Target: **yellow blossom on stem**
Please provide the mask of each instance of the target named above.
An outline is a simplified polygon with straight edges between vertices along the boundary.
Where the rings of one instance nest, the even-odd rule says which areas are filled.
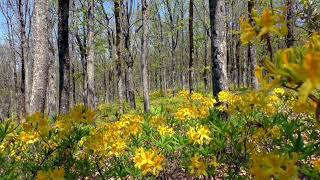
[[[140,148],[135,151],[135,155],[133,158],[134,164],[135,162],[135,167],[136,167],[141,170],[143,175],[152,174],[155,176],[158,176],[160,172],[164,169],[165,159],[165,157],[161,154],[159,153],[155,150],[145,150],[144,148]]]
[[[202,176],[202,175],[206,176],[208,175],[207,172],[207,165],[205,163],[197,153],[191,160],[191,164],[189,168],[190,168],[191,172],[191,174],[195,174],[197,176]]]
[[[158,127],[158,131],[161,136],[173,136],[174,135],[174,131],[173,128],[166,126],[162,125]]]
[[[205,144],[209,144],[212,139],[210,136],[211,136],[211,132],[209,128],[201,125],[195,128],[193,127],[190,127],[189,131],[187,132],[188,138],[194,143],[192,144],[197,144],[201,145]]]

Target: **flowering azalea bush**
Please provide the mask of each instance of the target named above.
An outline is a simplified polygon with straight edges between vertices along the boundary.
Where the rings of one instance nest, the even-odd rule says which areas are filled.
[[[0,164],[0,176],[11,179],[57,179],[139,177],[169,177],[173,178],[192,177],[204,178],[208,177],[241,178],[272,179],[293,179],[306,177],[315,178],[320,178],[320,141],[319,122],[315,120],[314,111],[316,107],[312,101],[301,102],[297,91],[276,88],[270,91],[244,92],[222,91],[219,95],[220,104],[212,97],[197,93],[190,94],[185,91],[181,91],[178,96],[179,102],[175,109],[166,110],[162,107],[154,107],[151,114],[145,115],[135,112],[118,117],[104,119],[100,110],[95,112],[81,105],[74,108],[69,114],[51,118],[38,114],[28,117],[25,123],[18,125],[11,120],[7,120],[0,128],[0,158],[3,163]],[[222,111],[228,114],[228,120],[222,119]]]

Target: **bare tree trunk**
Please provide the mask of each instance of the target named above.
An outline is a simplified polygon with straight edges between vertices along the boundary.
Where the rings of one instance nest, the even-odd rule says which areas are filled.
[[[33,80],[31,97],[30,102],[30,113],[32,114],[38,112],[44,113],[45,108],[46,92],[47,88],[48,72],[48,58],[47,54],[48,50],[48,34],[50,33],[48,29],[47,22],[48,15],[49,9],[49,0],[44,0],[40,1],[35,1],[34,13],[35,17],[34,28],[34,42],[35,40],[34,49],[34,65]]]
[[[190,42],[189,49],[190,47],[189,52],[189,92],[192,93],[193,93],[194,89],[193,85],[194,79],[194,64],[193,59],[194,49],[193,32],[193,8],[194,4],[193,0],[190,0],[189,7],[189,44]]]
[[[68,23],[69,17],[69,0],[59,0],[58,3],[58,14],[59,18],[58,29],[58,39],[59,61],[59,112],[65,115],[68,111],[69,113],[70,101],[70,68],[69,47],[69,21]]]
[[[88,29],[87,27],[88,34],[87,53],[87,68],[86,70],[88,79],[87,84],[87,99],[88,107],[89,107],[93,109],[95,108],[95,70],[94,51],[94,11],[95,1],[93,0],[91,0],[88,5]]]
[[[144,102],[144,110],[145,112],[149,112],[150,110],[150,102],[149,93],[148,74],[148,63],[147,59],[148,53],[148,34],[149,36],[148,25],[149,22],[148,17],[148,0],[141,0],[142,6],[142,29],[143,33],[142,38],[141,60],[142,72],[143,90]]]
[[[30,101],[29,103],[30,87],[30,83],[32,82],[27,81],[30,79],[29,74],[30,69],[29,69],[27,57],[27,48],[26,25],[24,17],[23,5],[22,0],[18,0],[18,12],[20,35],[20,46],[21,66],[21,85],[20,89],[21,97],[21,115],[22,117],[29,113],[29,109]]]
[[[121,25],[121,20],[120,18],[121,8],[120,4],[122,4],[122,0],[115,0],[114,3],[115,14],[116,30],[116,50],[117,54],[116,67],[117,85],[118,87],[119,105],[119,113],[122,114],[124,113],[124,102],[123,91],[124,93],[123,86],[122,71],[121,58],[122,60],[121,51],[121,32],[122,34]]]
[[[293,0],[286,0],[287,11],[286,18],[287,23],[288,33],[286,37],[286,44],[287,48],[289,48],[293,46],[294,44],[294,33],[293,29],[294,25],[293,12],[294,14],[293,10],[294,4]]]
[[[211,41],[212,63],[212,72],[213,96],[217,96],[219,92],[228,88],[227,83],[227,69],[226,65],[227,61],[226,52],[226,32],[225,9],[225,0],[209,0],[210,17],[211,29]]]
[[[205,43],[204,54],[205,52],[204,57],[205,55],[204,62],[204,66],[203,77],[205,89],[205,92],[208,93],[209,91],[209,87],[208,72],[208,66],[207,68],[208,64],[209,55],[208,50],[208,34],[207,37],[205,39]]]
[[[49,68],[48,75],[49,75],[47,87],[47,107],[48,115],[51,117],[57,114],[58,112],[58,105],[57,101],[59,97],[57,98],[57,74],[57,65],[55,49],[53,42],[54,41],[53,38],[50,38],[49,44],[50,54],[48,58],[49,60]]]
[[[255,70],[257,66],[256,48],[253,43],[249,43],[247,51],[248,51],[248,61],[250,65],[250,71],[251,85],[253,89],[258,89],[258,81],[255,75]],[[256,0],[248,0],[248,5],[249,23],[250,21],[251,25],[255,25],[254,24],[253,14],[252,11],[254,7],[254,1]]]

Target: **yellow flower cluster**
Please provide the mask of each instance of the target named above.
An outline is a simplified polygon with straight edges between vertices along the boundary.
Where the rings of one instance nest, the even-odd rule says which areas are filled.
[[[199,93],[193,93],[192,95],[191,93],[190,101],[187,103],[185,104],[189,104],[188,106],[179,108],[176,114],[177,119],[183,121],[195,119],[201,119],[206,118],[209,114],[210,109],[213,108],[216,103],[216,101],[214,98],[206,97]],[[182,91],[178,94],[182,97],[186,98],[188,96],[189,98],[189,94],[187,95],[186,92],[184,91]]]
[[[166,120],[166,118],[162,115],[154,115],[156,116],[152,116],[149,121],[150,124],[155,128],[159,127],[160,126],[165,124]]]
[[[260,145],[275,139],[280,139],[282,135],[282,128],[276,125],[271,128],[265,128],[267,129],[262,128],[258,128],[257,130],[252,136],[249,141],[248,145],[250,150],[251,150],[254,152],[256,152],[260,150]]]
[[[255,26],[254,25],[250,23],[249,19],[246,19],[243,17],[240,18],[241,36],[241,40],[243,44],[247,44],[255,39],[255,37],[262,39],[263,38],[270,33],[274,33],[277,35],[281,36],[285,36],[288,32],[287,25],[286,26],[285,16],[281,15],[282,14],[277,14],[273,11],[269,9],[265,9],[267,10],[264,10],[261,16],[258,16],[257,12],[253,10],[253,18]]]
[[[190,97],[190,93],[188,91],[184,90],[180,91],[179,91],[177,95],[179,97],[183,97],[181,98],[188,99]]]
[[[207,172],[207,166],[204,160],[197,154],[193,157],[192,157],[191,161],[190,170],[191,174],[195,174],[197,176],[202,176],[202,175],[206,176],[208,175]]]
[[[194,143],[192,144],[197,144],[201,145],[205,144],[209,144],[212,139],[210,136],[211,136],[211,132],[209,128],[205,126],[201,125],[194,128],[195,127],[190,127],[189,131],[187,132],[188,138]]]
[[[164,169],[165,161],[165,157],[160,153],[156,150],[146,150],[143,148],[139,148],[135,151],[135,155],[133,158],[134,164],[135,162],[135,167],[136,167],[141,170],[143,175],[152,174],[155,176],[158,176],[160,172]]]
[[[88,150],[92,150],[98,155],[109,157],[114,156],[118,157],[125,153],[127,148],[127,144],[132,136],[137,136],[142,130],[143,117],[136,115],[127,114],[123,116],[119,121],[115,122],[107,123],[98,127],[97,129],[93,130],[89,137],[84,141],[84,145]]]
[[[196,119],[197,117],[197,113],[195,108],[191,107],[186,107],[188,108],[182,108],[178,109],[178,110],[176,114],[177,119],[178,119],[182,121],[193,119]]]
[[[254,174],[255,179],[273,179],[271,178],[280,179],[296,179],[298,171],[296,165],[297,159],[298,159],[296,154],[293,154],[291,159],[288,155],[282,155],[271,153],[269,154],[253,155],[251,165],[250,172],[253,176]]]
[[[315,169],[320,172],[320,159],[317,159],[313,161],[313,164]]]
[[[285,94],[285,90],[282,88],[275,88],[273,91],[274,94],[279,95],[281,96]]]
[[[163,125],[162,125],[158,127],[158,131],[161,136],[173,136],[174,134],[174,129],[170,127]]]
[[[56,168],[51,171],[41,171],[37,172],[37,174],[36,179],[39,180],[64,180],[65,173],[63,168]]]
[[[33,132],[25,133],[27,132],[22,132],[20,136],[20,140],[26,143],[27,144],[32,144],[38,141],[39,140],[39,136],[37,132]]]

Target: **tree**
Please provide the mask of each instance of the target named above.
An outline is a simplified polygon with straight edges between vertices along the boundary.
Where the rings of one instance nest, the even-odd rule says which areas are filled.
[[[69,110],[70,103],[69,99],[70,93],[70,68],[69,47],[69,26],[68,22],[69,18],[69,0],[59,0],[58,3],[58,16],[59,20],[58,27],[58,39],[59,61],[59,112],[63,114],[67,113]]]
[[[121,25],[121,17],[120,12],[121,14],[121,8],[122,0],[114,0],[115,21],[116,25],[116,51],[117,57],[116,62],[116,66],[115,71],[116,69],[117,83],[118,88],[119,104],[119,110],[120,114],[123,114],[124,110],[123,103],[124,105],[124,99],[123,95],[124,95],[122,72],[121,57],[122,59],[121,36],[121,32],[122,34]]]
[[[248,61],[250,65],[250,71],[251,85],[253,89],[257,89],[258,87],[258,82],[256,76],[255,78],[255,73],[254,73],[257,66],[256,49],[256,48],[253,43],[249,43],[247,49]],[[255,0],[248,0],[248,11],[249,21],[252,26],[254,26],[253,12],[254,4]]]
[[[212,65],[212,73],[213,95],[217,96],[219,92],[228,88],[227,83],[227,69],[226,65],[227,61],[226,46],[226,32],[225,9],[225,0],[209,0],[210,21],[211,33],[211,51],[212,57],[211,55]]]
[[[49,51],[48,46],[48,34],[50,33],[47,26],[47,21],[49,9],[49,0],[43,0],[41,1],[35,1],[34,12],[34,25],[33,29],[34,29],[33,35],[35,44],[34,45],[34,63],[33,80],[31,97],[30,102],[30,113],[32,114],[38,112],[44,113],[45,108],[46,92],[47,88],[48,72],[48,66],[49,60],[48,62],[47,52]]]
[[[149,93],[148,74],[148,64],[147,60],[148,52],[148,37],[149,33],[148,28],[149,23],[148,16],[148,0],[141,0],[142,4],[142,37],[141,59],[142,79],[143,87],[144,107],[144,111],[147,112],[151,111],[150,110],[150,100]]]
[[[192,0],[190,0],[189,7],[189,44],[190,42],[189,50],[189,90],[191,94],[194,90],[193,84],[194,78],[194,62],[193,57],[194,51],[193,30],[193,11],[194,1]]]
[[[95,79],[94,52],[94,12],[95,0],[92,0],[88,1],[88,30],[87,28],[88,33],[87,52],[87,70],[86,68],[88,78],[87,85],[88,90],[87,91],[87,99],[88,107],[93,108],[95,108]]]
[[[286,46],[289,48],[293,46],[294,44],[294,33],[293,28],[294,24],[293,15],[293,0],[286,0],[286,4],[287,12],[286,17],[288,32],[286,38]]]

